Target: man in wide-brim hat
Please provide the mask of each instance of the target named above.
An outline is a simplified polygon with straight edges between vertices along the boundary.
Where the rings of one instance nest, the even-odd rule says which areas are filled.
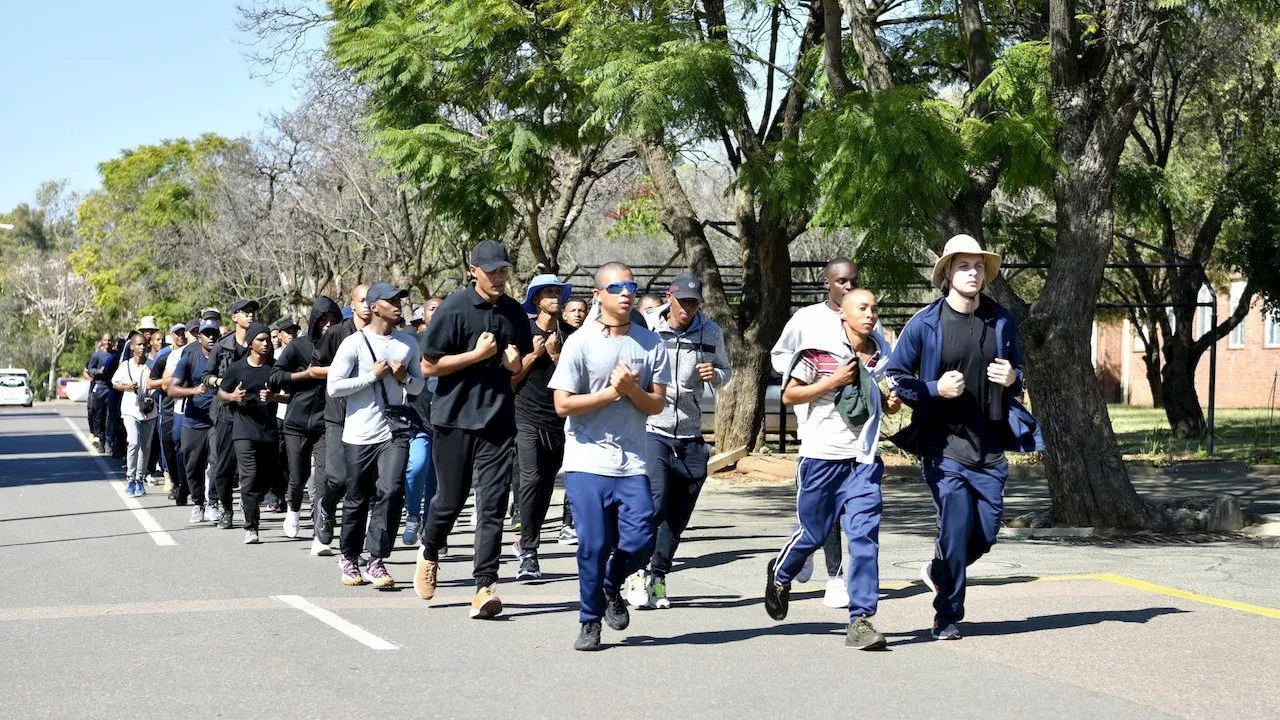
[[[996,541],[1003,509],[1003,489],[1009,473],[1005,452],[1041,450],[1034,420],[1017,399],[1022,389],[1024,356],[1013,315],[980,292],[1000,268],[1001,256],[984,250],[972,236],[960,235],[950,238],[932,271],[932,284],[945,295],[917,313],[904,327],[886,371],[898,394],[913,410],[910,425],[889,439],[922,459],[922,473],[937,507],[939,529],[934,558],[920,569],[923,582],[935,593],[932,637],[941,640],[960,640],[959,621],[963,618],[967,567],[987,552]]]

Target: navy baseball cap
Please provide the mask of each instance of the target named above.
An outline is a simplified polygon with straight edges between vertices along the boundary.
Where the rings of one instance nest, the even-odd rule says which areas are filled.
[[[205,319],[200,322],[199,331],[202,334],[211,334],[215,336],[220,335],[221,331],[220,325],[217,321],[210,319]]]
[[[694,275],[690,273],[681,273],[674,278],[667,292],[677,299],[697,299],[700,303],[703,299],[702,294],[702,282]]]
[[[407,290],[403,290],[396,287],[389,283],[379,282],[372,285],[368,290],[364,301],[371,307],[377,300],[392,300],[405,297],[409,294]]]
[[[486,272],[491,272],[503,267],[511,267],[508,253],[505,247],[501,243],[491,240],[485,240],[477,244],[471,252],[470,265],[479,267]]]

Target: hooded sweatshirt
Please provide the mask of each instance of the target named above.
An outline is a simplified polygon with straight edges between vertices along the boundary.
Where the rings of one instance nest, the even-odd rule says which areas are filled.
[[[285,429],[303,433],[322,430],[326,403],[325,380],[321,379],[306,378],[296,382],[290,380],[291,374],[305,370],[311,365],[316,343],[320,339],[322,321],[325,315],[331,315],[336,325],[341,319],[341,310],[335,301],[325,296],[319,296],[314,301],[307,326],[307,331],[296,338],[282,351],[274,366],[272,382],[290,394],[284,421]]]
[[[675,330],[668,323],[670,305],[664,305],[649,310],[645,315],[649,328],[661,338],[667,350],[672,380],[666,391],[666,403],[661,413],[648,418],[645,431],[670,438],[701,438],[702,410],[704,387],[707,383],[700,378],[696,366],[708,362],[713,363],[715,376],[710,385],[717,388],[728,382],[732,375],[721,328],[700,311],[694,315],[688,327],[683,330]]]

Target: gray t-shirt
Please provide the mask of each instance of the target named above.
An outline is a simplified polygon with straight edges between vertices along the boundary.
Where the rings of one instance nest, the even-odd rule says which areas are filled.
[[[669,385],[671,380],[666,349],[658,335],[633,323],[626,336],[619,338],[606,337],[594,322],[589,322],[566,340],[558,365],[549,383],[551,389],[583,394],[599,391],[608,385],[610,374],[617,365],[624,362],[640,374],[640,386],[650,391],[653,385]],[[563,466],[564,472],[582,472],[614,477],[623,477],[646,474],[646,416],[626,397],[591,412],[568,418],[566,425],[566,442]]]

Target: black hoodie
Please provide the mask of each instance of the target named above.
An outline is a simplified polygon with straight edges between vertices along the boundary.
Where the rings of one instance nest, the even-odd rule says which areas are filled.
[[[341,319],[341,311],[336,302],[325,296],[319,296],[314,300],[306,333],[299,334],[280,354],[274,365],[272,382],[290,394],[284,421],[285,428],[299,432],[322,431],[326,403],[325,380],[307,378],[297,382],[290,381],[290,374],[307,369],[312,363],[315,345],[320,337],[321,322],[325,315],[331,315],[335,324]]]

